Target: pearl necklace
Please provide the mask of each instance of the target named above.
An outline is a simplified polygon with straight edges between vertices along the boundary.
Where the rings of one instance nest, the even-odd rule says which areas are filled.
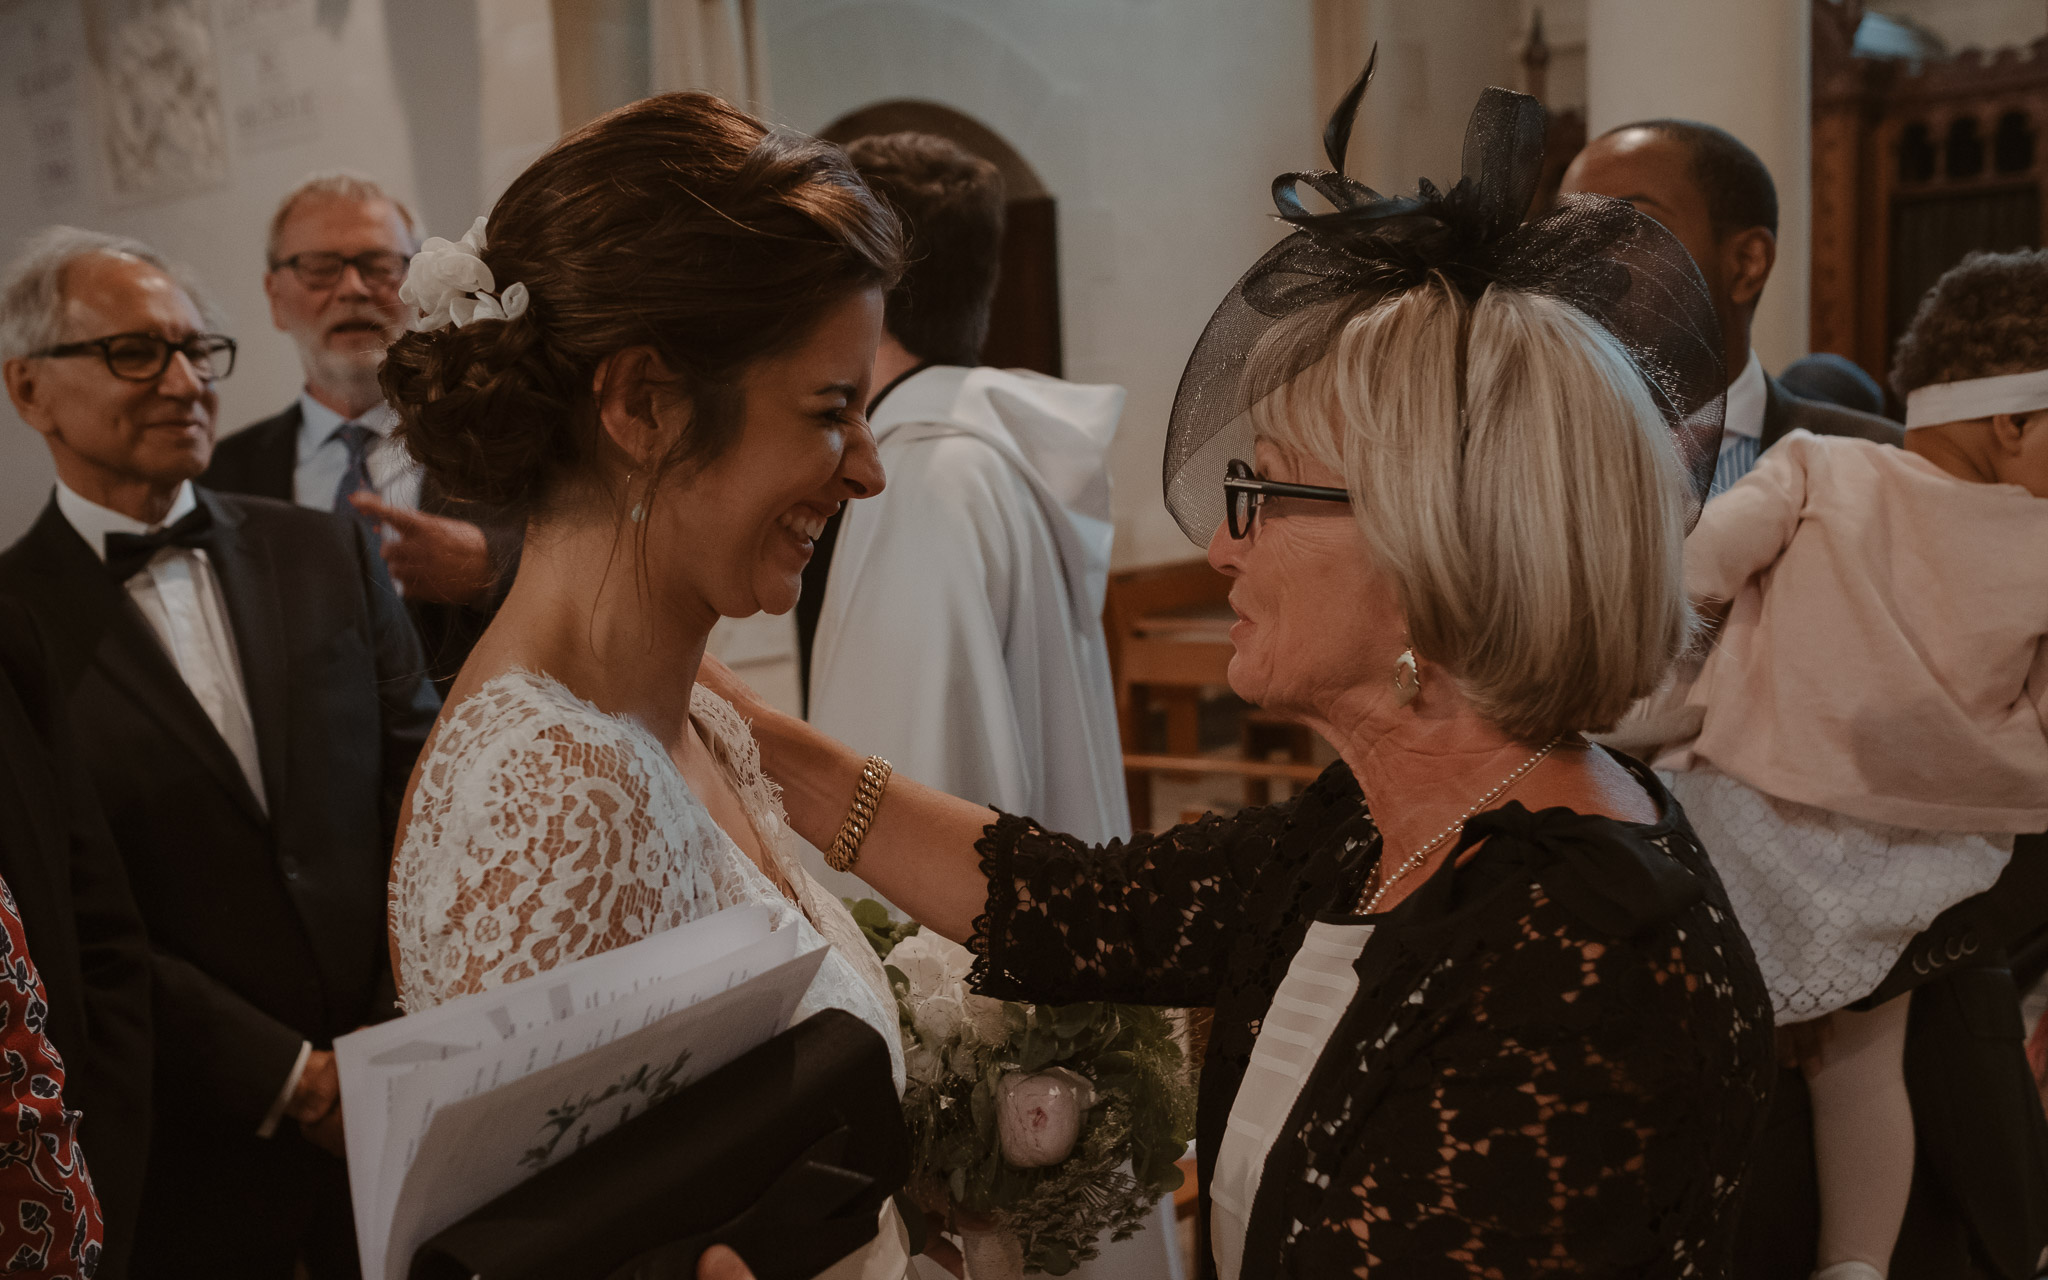
[[[1457,817],[1442,833],[1419,848],[1390,876],[1377,876],[1378,884],[1368,899],[1362,892],[1360,915],[1371,915],[1381,898],[1404,876],[1415,869],[1435,850],[1460,832],[1467,821],[1497,799],[1550,754],[1567,736],[1561,733],[1531,756],[1490,791]]]

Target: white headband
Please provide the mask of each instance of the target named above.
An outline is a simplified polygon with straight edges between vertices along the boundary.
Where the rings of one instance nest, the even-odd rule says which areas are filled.
[[[2002,413],[2017,414],[2048,408],[2048,368],[2034,371],[1926,385],[1907,394],[1906,400],[1906,430],[1982,418]]]

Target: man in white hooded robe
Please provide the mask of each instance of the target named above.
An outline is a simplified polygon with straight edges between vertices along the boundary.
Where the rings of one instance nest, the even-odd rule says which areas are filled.
[[[900,134],[858,140],[848,149],[864,176],[905,218],[913,251],[909,272],[889,296],[869,418],[889,482],[881,494],[848,506],[830,543],[819,546],[804,592],[817,602],[815,632],[806,646],[808,718],[821,729],[888,759],[909,777],[1096,842],[1131,834],[1113,692],[1101,619],[1113,534],[1106,457],[1125,399],[1119,387],[1081,385],[1029,372],[972,366],[988,328],[1003,222],[1000,177],[989,163],[931,135]],[[872,894],[848,876],[827,883],[848,893]],[[820,569],[826,578],[822,597],[811,595]]]
[[[868,416],[888,482],[881,493],[848,505],[818,541],[798,608],[799,658],[811,724],[884,759],[918,781],[1097,843],[1132,834],[1102,615],[1113,535],[1106,457],[1126,399],[1123,388],[974,365],[987,333],[1003,235],[1001,175],[986,161],[932,134],[895,134],[856,140],[847,148],[856,168],[906,222],[912,264],[888,297]],[[1102,1254],[1076,1271],[1074,1280],[1182,1280],[1171,1195],[1134,1239],[1101,1243]],[[833,872],[811,851],[810,868],[828,888],[851,898],[878,896],[853,874]],[[918,1259],[923,1280],[944,1280],[937,1265]]]

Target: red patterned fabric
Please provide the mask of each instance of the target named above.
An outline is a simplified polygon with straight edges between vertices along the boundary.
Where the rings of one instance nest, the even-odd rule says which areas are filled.
[[[102,1214],[76,1134],[79,1115],[63,1106],[63,1062],[44,1032],[47,1004],[44,986],[30,956],[12,891],[0,880],[0,1275],[55,1278],[92,1277],[98,1268],[104,1228]]]

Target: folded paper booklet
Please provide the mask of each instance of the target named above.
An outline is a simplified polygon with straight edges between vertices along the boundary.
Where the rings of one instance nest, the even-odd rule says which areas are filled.
[[[434,1233],[788,1027],[825,954],[822,946],[800,953],[794,913],[752,905],[723,911],[630,945],[344,1036],[334,1046],[343,1102],[350,1183],[364,1280],[404,1280],[414,1250]]]

